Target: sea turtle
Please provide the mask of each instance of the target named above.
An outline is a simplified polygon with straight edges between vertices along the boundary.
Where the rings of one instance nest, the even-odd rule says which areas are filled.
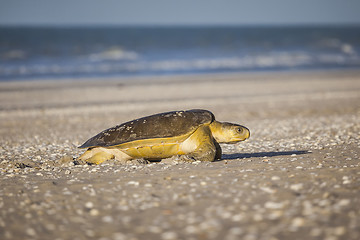
[[[166,112],[145,117],[130,121],[103,131],[88,140],[78,148],[88,148],[78,159],[93,164],[99,164],[107,160],[114,159],[122,161],[141,158],[149,160],[158,160],[174,156],[179,155],[188,160],[213,161],[221,158],[221,149],[219,143],[233,143],[245,140],[250,137],[250,132],[248,128],[237,124],[216,121],[214,115],[210,111],[194,109],[196,110]]]

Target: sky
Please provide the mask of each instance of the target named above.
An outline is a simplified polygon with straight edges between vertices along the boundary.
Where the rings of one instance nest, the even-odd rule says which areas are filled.
[[[0,0],[0,25],[277,25],[310,24],[360,24],[360,0]]]

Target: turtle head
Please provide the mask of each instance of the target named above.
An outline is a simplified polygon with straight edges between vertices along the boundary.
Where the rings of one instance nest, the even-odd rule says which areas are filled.
[[[248,139],[250,137],[250,133],[249,129],[244,126],[236,124],[224,122],[219,122],[215,121],[209,125],[213,136],[217,142],[222,143],[234,143]]]

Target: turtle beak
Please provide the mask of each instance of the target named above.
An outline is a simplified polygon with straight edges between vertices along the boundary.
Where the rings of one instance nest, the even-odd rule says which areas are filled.
[[[240,141],[243,141],[249,138],[250,138],[250,130],[247,128],[243,126],[242,127],[242,131],[244,132],[242,132]]]
[[[244,128],[246,132],[245,140],[246,139],[250,138],[250,130],[248,128],[244,127]]]
[[[241,134],[237,135],[233,140],[233,141],[229,143],[235,143],[241,141],[243,141],[249,138],[250,137],[250,133],[249,129],[243,126],[241,126]]]

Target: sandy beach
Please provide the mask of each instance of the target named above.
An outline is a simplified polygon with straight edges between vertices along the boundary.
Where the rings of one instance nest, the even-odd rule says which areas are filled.
[[[118,79],[94,79],[0,82],[0,239],[94,239],[109,240],[164,239],[233,239],[256,240],[299,239],[360,240],[360,71],[329,71],[325,72],[286,72],[174,76],[170,77]],[[237,123],[247,126],[252,133],[249,140],[232,145],[222,145],[223,155],[221,161],[184,163],[171,159],[156,163],[133,161],[123,165],[113,161],[98,165],[75,165],[73,160],[83,152],[78,146],[91,137],[103,130],[129,120],[161,112],[196,108],[211,110],[218,120]]]

